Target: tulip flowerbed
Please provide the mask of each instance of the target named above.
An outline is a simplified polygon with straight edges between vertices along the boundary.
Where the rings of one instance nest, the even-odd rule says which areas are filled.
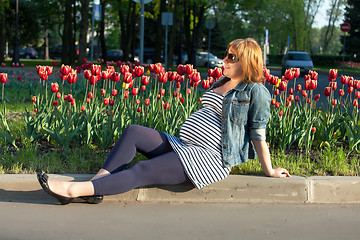
[[[150,65],[145,67],[129,63],[103,66],[85,62],[81,67],[72,68],[64,65],[57,70],[49,66],[38,66],[35,73],[18,79],[19,90],[23,81],[28,84],[25,91],[29,91],[31,95],[27,100],[31,103],[23,113],[23,129],[14,131],[7,120],[6,93],[11,90],[6,87],[8,76],[4,73],[0,73],[0,81],[2,85],[2,98],[0,139],[5,153],[11,147],[15,152],[22,148],[40,144],[66,153],[78,149],[86,153],[86,148],[108,150],[116,142],[124,128],[131,124],[137,124],[157,129],[177,136],[182,123],[200,107],[202,93],[223,75],[221,69],[209,69],[207,78],[202,80],[199,72],[190,65],[179,65],[175,71],[165,71],[160,63]],[[322,158],[337,152],[331,159],[335,162],[344,161],[353,167],[351,171],[345,171],[336,174],[344,174],[359,175],[359,164],[356,160],[360,149],[360,127],[358,115],[358,103],[360,82],[348,76],[341,76],[342,86],[337,87],[337,70],[329,70],[329,86],[324,89],[323,94],[328,100],[326,106],[316,106],[320,96],[312,93],[317,87],[317,72],[311,71],[303,79],[299,79],[299,69],[288,69],[281,79],[270,74],[269,69],[264,69],[265,84],[271,91],[271,117],[268,124],[267,139],[273,153],[274,165],[280,164],[290,151],[290,161],[302,160],[300,165],[293,165],[294,170],[312,162],[330,161]],[[248,172],[260,171],[260,166],[251,162],[243,168],[249,168]],[[334,97],[337,90],[340,98]],[[331,172],[326,170],[324,174]]]

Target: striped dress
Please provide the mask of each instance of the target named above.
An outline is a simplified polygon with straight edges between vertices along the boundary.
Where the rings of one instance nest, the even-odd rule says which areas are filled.
[[[210,184],[221,180],[225,178],[229,175],[231,168],[223,167],[222,161],[221,144],[221,116],[223,95],[217,94],[212,90],[205,93],[202,98],[202,108],[191,115],[183,124],[180,130],[180,138],[175,137],[165,133],[170,143],[180,159],[187,175],[198,190]]]

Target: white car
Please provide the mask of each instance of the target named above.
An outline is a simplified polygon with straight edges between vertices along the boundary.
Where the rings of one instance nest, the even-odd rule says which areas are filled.
[[[224,65],[223,61],[212,54],[207,52],[200,52],[196,53],[196,66],[201,67],[208,67],[209,64],[209,68],[213,68],[215,67],[222,68],[223,64]]]
[[[300,68],[301,75],[302,74],[307,74],[309,70],[313,70],[313,62],[310,56],[307,52],[295,51],[288,51],[284,56],[282,60],[282,74],[284,74],[286,70],[286,69],[295,68]]]

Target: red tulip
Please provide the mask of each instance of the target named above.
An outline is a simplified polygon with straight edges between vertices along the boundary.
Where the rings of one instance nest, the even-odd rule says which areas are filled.
[[[110,98],[109,101],[109,105],[112,106],[115,104],[115,100]]]
[[[311,99],[309,97],[307,100],[308,105],[309,104],[311,103]]]
[[[358,91],[356,91],[355,94],[355,98],[360,98],[360,92]]]
[[[101,89],[101,95],[105,96],[104,95],[106,94],[106,90],[105,89]]]
[[[92,74],[90,70],[85,70],[84,73],[84,77],[88,80],[91,78]]]
[[[353,87],[348,87],[347,91],[348,93],[352,93],[354,89]]]
[[[112,96],[117,96],[118,91],[115,89],[113,89],[111,93]]]
[[[161,94],[163,97],[165,94],[165,89],[160,89],[159,94]]]
[[[354,80],[354,87],[355,89],[359,89],[360,87],[360,80]]]
[[[166,83],[168,80],[168,73],[160,73],[158,74],[159,78],[159,82]]]
[[[109,103],[109,99],[108,98],[104,98],[103,103],[106,105],[110,104]]]
[[[337,82],[330,82],[330,84],[329,84],[333,91],[335,91],[337,88]]]
[[[264,76],[265,77],[268,82],[269,80],[271,75],[270,74],[270,70],[268,69],[264,66],[263,68],[263,72]]]
[[[288,100],[291,101],[289,102],[294,101],[294,95],[289,95]]]
[[[302,87],[299,83],[297,86],[297,91],[301,91],[302,89]]]
[[[305,91],[307,90],[303,90],[302,93],[302,95],[305,99],[308,95],[309,94]]]
[[[310,84],[312,80],[310,79],[308,80],[306,80],[305,83],[305,89],[308,90],[312,90],[310,88]]]
[[[102,71],[101,74],[101,78],[105,80],[109,78],[110,76],[110,71],[109,73],[106,69],[106,71]]]
[[[149,77],[147,76],[143,76],[141,79],[141,84],[144,85],[148,85],[149,83]]]
[[[136,77],[141,77],[143,75],[144,71],[144,67],[140,66],[136,66],[133,72],[135,78]]]
[[[329,81],[335,81],[335,80],[337,77],[337,69],[330,69],[329,74],[329,79],[328,77]]]
[[[315,101],[319,101],[320,97],[320,94],[316,94],[318,95],[315,95],[314,99]]]
[[[312,80],[317,80],[318,78],[318,73],[315,71],[311,71],[310,69],[309,74]]]
[[[210,85],[210,84],[209,80],[203,80],[201,85],[204,89],[208,89]]]
[[[181,65],[178,65],[177,69],[177,73],[182,76],[183,75],[186,73],[186,69],[185,66],[180,64]]]
[[[298,78],[300,75],[300,68],[293,68],[292,70],[294,74],[294,78]]]
[[[292,95],[294,94],[294,89],[293,88],[289,88],[289,94]]]
[[[56,107],[59,106],[59,102],[56,100],[54,101],[53,101],[52,105]]]
[[[311,80],[309,85],[309,89],[311,90],[315,90],[317,87],[317,81],[315,80]]]
[[[345,85],[346,83],[347,85],[349,81],[349,77],[347,76],[346,76],[341,75],[341,83]]]
[[[354,87],[354,79],[350,77],[349,76],[349,81],[347,85],[349,86],[347,87]]]
[[[332,103],[334,106],[337,105],[337,99],[334,99],[333,98]]]
[[[51,83],[51,91],[54,93],[59,91],[59,87],[58,83]]]
[[[340,89],[339,91],[339,95],[342,96],[344,96],[345,93],[343,89]]]
[[[279,84],[279,90],[281,91],[285,91],[287,87],[287,82],[285,81],[281,81]]]
[[[120,69],[120,73],[124,76],[125,76],[125,74],[129,72],[129,66],[127,65],[122,65]]]
[[[114,71],[111,75],[110,79],[114,82],[119,82],[120,80],[120,73],[115,72]]]
[[[35,104],[36,100],[36,96],[33,96],[32,98],[32,102],[34,102]]]
[[[48,76],[50,76],[51,75],[53,71],[53,67],[49,66],[46,66],[46,71]]]
[[[132,81],[132,74],[128,72],[126,73],[125,74],[123,78],[123,82],[126,83],[131,83]]]
[[[213,69],[209,69],[208,72],[208,76],[211,77],[213,72]]]
[[[141,113],[142,110],[140,106],[137,108],[137,112],[140,113]]]
[[[305,81],[310,80],[311,80],[311,76],[309,75],[305,75],[304,78]]]
[[[292,70],[289,69],[285,71],[284,78],[288,81],[292,80],[294,78],[294,74]]]
[[[331,92],[331,88],[330,87],[326,87],[324,90],[324,95],[326,96],[330,96]]]
[[[280,94],[279,89],[277,89],[274,91],[274,95],[276,95],[276,96]]]
[[[197,86],[201,81],[201,77],[199,72],[197,72],[193,74],[192,73],[191,78],[189,84],[192,87],[197,87]]]
[[[185,72],[188,76],[189,75],[193,72],[193,65],[189,64],[186,64],[185,67]]]
[[[88,94],[88,98],[91,99],[93,99],[93,93],[89,92]]]
[[[358,100],[356,98],[353,102],[353,106],[356,107],[358,106]]]
[[[168,72],[168,80],[171,82],[177,79],[178,73],[176,72]]]
[[[68,74],[67,82],[70,84],[74,84],[77,80],[77,74],[75,70],[72,70],[71,73]]]
[[[93,75],[99,76],[101,73],[101,65],[99,65],[93,64],[91,67],[91,71]]]
[[[274,99],[271,100],[271,105],[275,105],[276,104],[276,100]]]
[[[283,110],[280,110],[279,115],[279,116],[283,116]]]
[[[39,71],[39,74],[38,72],[40,79],[45,80],[49,79],[48,78],[47,71],[46,73],[45,67],[43,70]]]
[[[7,82],[8,78],[8,77],[7,73],[0,73],[0,82],[3,83],[3,84]]]
[[[134,97],[135,96],[138,94],[138,88],[132,88],[131,93]]]
[[[280,103],[278,102],[276,102],[275,107],[278,108],[280,107]]]
[[[158,74],[163,72],[163,68],[161,63],[156,63],[154,66],[154,71],[157,75]]]
[[[170,103],[166,102],[168,103],[165,103],[164,108],[166,110],[170,108]]]
[[[60,73],[63,75],[68,75],[70,73],[71,67],[63,64],[60,69]]]
[[[82,105],[81,110],[81,111],[85,111],[85,106]]]
[[[144,85],[142,85],[140,90],[143,92],[147,91],[146,90],[146,86]]]
[[[314,127],[312,127],[312,132],[316,133],[314,132],[316,132],[316,128]]]
[[[56,98],[61,98],[61,94],[58,92],[57,91]]]
[[[181,103],[184,103],[185,101],[185,99],[184,98],[180,98]]]
[[[213,78],[217,80],[221,77],[222,77],[223,73],[222,75],[222,69],[216,67],[213,72],[212,75]]]
[[[124,93],[124,98],[128,98],[129,96],[129,91],[127,89]]]
[[[295,101],[297,102],[300,101],[300,98],[297,94],[295,97]]]
[[[148,98],[146,99],[145,100],[145,104],[147,107],[150,103],[150,99]]]

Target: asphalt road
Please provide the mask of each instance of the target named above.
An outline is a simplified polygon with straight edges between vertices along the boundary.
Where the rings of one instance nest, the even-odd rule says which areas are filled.
[[[351,239],[359,239],[360,231],[359,225],[360,205],[319,205],[303,204],[297,205],[275,204],[271,205],[267,204],[164,204],[134,203],[128,204],[117,202],[106,202],[96,205],[75,203],[65,206],[57,205],[52,202],[37,202],[29,203],[25,200],[17,202],[0,202],[0,240],[6,240],[25,239],[30,240],[53,239],[140,239],[188,239],[222,240],[227,239],[292,239],[324,239],[328,240]]]

